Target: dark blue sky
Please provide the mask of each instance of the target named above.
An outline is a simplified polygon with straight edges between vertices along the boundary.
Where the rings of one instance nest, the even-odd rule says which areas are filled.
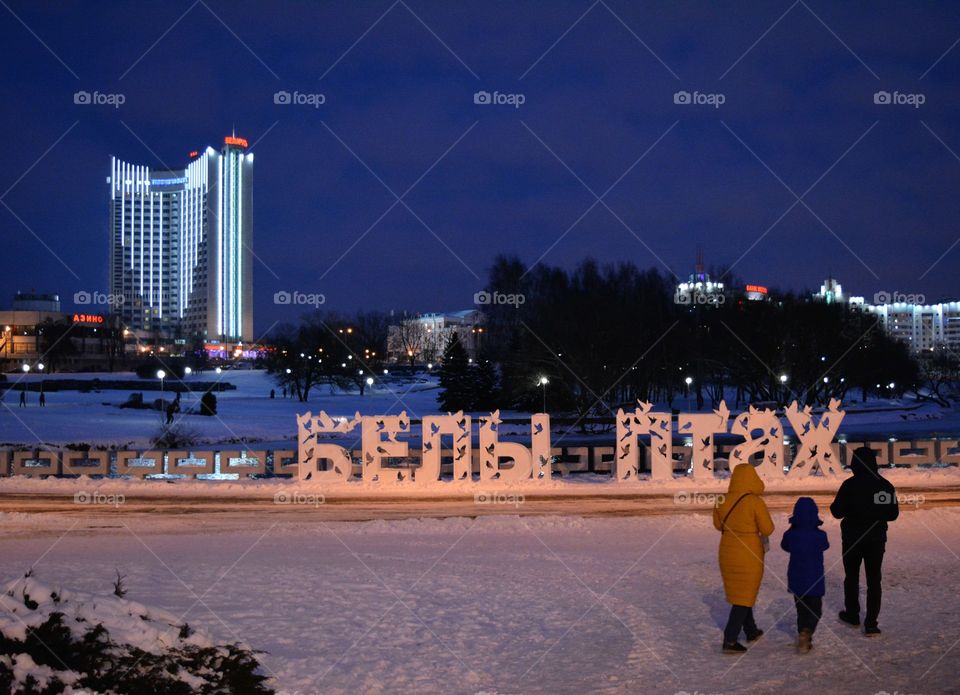
[[[190,150],[215,145],[233,129],[255,143],[255,319],[257,332],[299,312],[272,304],[276,290],[324,293],[329,309],[446,310],[469,307],[495,254],[502,252],[570,267],[586,256],[689,272],[699,243],[709,263],[731,265],[747,281],[793,289],[816,288],[830,269],[851,292],[870,296],[880,290],[925,294],[929,301],[956,296],[960,258],[960,91],[960,3],[696,2],[574,2],[232,2],[201,0],[195,3],[11,2],[0,10],[0,42],[3,48],[0,162],[1,306],[18,290],[54,291],[69,301],[78,289],[107,291],[108,157],[182,167]],[[124,94],[123,106],[73,104],[77,90]],[[273,103],[277,90],[326,95],[322,107]],[[525,95],[523,106],[473,104],[476,90]],[[722,106],[673,103],[678,90],[724,95]],[[879,90],[923,95],[923,105],[873,103]]]

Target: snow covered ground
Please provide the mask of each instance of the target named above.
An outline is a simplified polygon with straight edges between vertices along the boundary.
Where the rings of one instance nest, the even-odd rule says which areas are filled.
[[[411,379],[398,376],[377,384],[362,397],[358,392],[344,392],[325,386],[312,390],[309,403],[300,403],[295,399],[269,398],[269,391],[277,388],[271,377],[261,370],[229,370],[218,375],[210,371],[185,377],[186,383],[219,380],[235,385],[236,389],[218,393],[218,417],[180,414],[177,422],[196,433],[202,443],[247,441],[289,446],[296,438],[296,414],[326,410],[330,415],[351,417],[357,411],[367,415],[397,414],[405,410],[414,420],[440,411],[436,401],[438,385],[435,377]],[[61,391],[47,393],[47,408],[38,408],[36,391],[28,393],[28,408],[17,408],[19,392],[11,391],[0,402],[0,445],[45,443],[53,445],[82,443],[123,446],[147,445],[160,433],[161,415],[156,411],[117,408],[132,391],[105,390],[98,392]],[[895,435],[902,439],[960,435],[960,413],[934,405],[880,401],[870,404],[869,412],[852,412],[863,408],[862,404],[852,404],[840,430],[840,435],[885,437]],[[608,443],[612,436],[609,432],[590,438],[577,433],[562,436],[554,432],[554,446],[571,445],[586,440]],[[83,380],[114,378],[137,380],[133,373],[52,375]],[[198,410],[199,393],[183,395],[182,410]],[[529,436],[529,428],[505,425],[501,434]],[[41,376],[8,374],[9,383],[37,381]],[[160,397],[159,390],[146,390],[143,397],[148,401]],[[502,412],[503,417],[528,417],[527,413]],[[683,399],[677,399],[673,405],[685,410]],[[167,390],[165,397],[170,401],[173,395]],[[667,409],[667,404],[658,404],[658,409]]]
[[[905,512],[891,528],[884,574],[883,636],[871,640],[837,622],[841,585],[839,529],[832,519],[824,525],[834,546],[828,551],[826,613],[809,656],[793,653],[794,609],[784,586],[787,556],[776,547],[785,525],[784,514],[775,515],[777,530],[758,604],[757,619],[768,634],[742,658],[719,654],[720,628],[727,612],[716,563],[717,536],[706,514],[690,514],[615,518],[483,516],[420,520],[304,523],[258,516],[119,516],[92,529],[65,515],[0,514],[0,582],[12,580],[32,565],[41,581],[75,590],[108,594],[117,569],[127,577],[128,598],[169,612],[212,634],[219,641],[242,641],[266,651],[262,660],[278,691],[289,693],[705,693],[956,693],[960,647],[960,508]]]

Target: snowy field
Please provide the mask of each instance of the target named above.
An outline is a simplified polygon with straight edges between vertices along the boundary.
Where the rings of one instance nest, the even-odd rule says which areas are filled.
[[[218,375],[211,371],[185,377],[185,383],[222,380],[237,387],[217,394],[218,410],[216,418],[184,413],[177,416],[177,423],[194,432],[202,443],[246,442],[290,445],[296,438],[296,414],[326,410],[330,415],[351,417],[358,411],[368,416],[406,413],[414,419],[440,412],[436,400],[438,385],[434,376],[411,379],[397,377],[376,385],[362,396],[357,392],[343,392],[324,385],[311,391],[309,403],[300,403],[293,398],[269,398],[269,390],[277,388],[271,377],[261,370],[230,370]],[[97,392],[64,391],[47,393],[47,407],[39,409],[36,392],[28,392],[29,407],[18,408],[19,392],[11,391],[0,402],[0,445],[44,443],[54,445],[85,443],[99,445],[146,446],[160,433],[162,417],[158,411],[121,409],[117,406],[126,400],[132,391],[105,390]],[[851,404],[840,430],[840,435],[881,436],[898,435],[901,439],[933,436],[960,437],[960,413],[930,404],[918,406],[913,402],[872,402],[870,412],[852,412],[863,405]],[[87,380],[112,378],[137,380],[133,373],[52,375],[56,377]],[[183,395],[182,410],[199,410],[199,393]],[[36,382],[38,375],[8,375],[9,383]],[[562,438],[555,432],[554,446],[586,439],[578,434]],[[506,426],[502,434],[521,433],[527,437],[530,429]],[[160,397],[160,390],[144,390],[146,402]],[[529,414],[503,410],[502,416],[526,418]],[[686,411],[685,399],[679,397],[672,405]],[[597,441],[610,442],[610,433],[594,436]],[[168,402],[174,397],[169,390],[164,395]],[[668,404],[658,404],[658,410],[670,408]]]
[[[787,556],[776,547],[785,527],[784,514],[775,515],[777,530],[758,604],[757,620],[768,633],[743,658],[720,654],[720,627],[727,613],[716,563],[718,536],[706,514],[664,515],[614,519],[506,516],[346,523],[281,523],[253,515],[245,517],[147,515],[117,518],[96,529],[78,528],[78,518],[56,515],[0,514],[0,582],[11,580],[33,565],[38,580],[79,590],[109,594],[116,569],[127,576],[128,598],[171,612],[223,641],[242,641],[266,652],[262,661],[278,692],[293,693],[762,693],[956,693],[960,669],[960,508],[906,511],[891,529],[884,574],[883,636],[871,640],[837,622],[842,576],[838,525],[831,519],[824,525],[833,545],[827,554],[826,614],[808,656],[793,653],[794,608],[785,586]]]

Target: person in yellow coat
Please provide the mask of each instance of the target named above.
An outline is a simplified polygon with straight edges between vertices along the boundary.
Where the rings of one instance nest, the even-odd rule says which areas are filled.
[[[764,485],[753,466],[748,463],[741,463],[734,468],[726,496],[714,506],[713,525],[722,532],[719,550],[719,562],[726,598],[731,608],[723,639],[723,652],[732,654],[745,652],[746,648],[738,642],[741,630],[745,633],[748,643],[757,640],[763,633],[754,622],[753,609],[764,572],[764,554],[768,545],[767,538],[774,532],[774,525],[762,496]]]

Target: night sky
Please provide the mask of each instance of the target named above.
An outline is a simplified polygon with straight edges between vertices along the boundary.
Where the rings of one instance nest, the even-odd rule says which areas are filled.
[[[794,290],[815,289],[831,271],[848,291],[870,297],[877,291],[923,293],[929,302],[957,297],[960,262],[960,3],[698,2],[429,2],[418,0],[363,2],[4,2],[0,5],[0,44],[3,48],[0,162],[1,307],[18,291],[58,292],[71,309],[74,291],[108,291],[108,177],[110,155],[153,166],[183,167],[191,150],[219,144],[233,130],[254,144],[255,323],[258,334],[304,310],[272,304],[277,290],[325,294],[327,309],[446,310],[469,308],[498,252],[571,268],[586,256],[689,275],[699,244],[709,264],[730,265],[746,281]],[[77,90],[124,95],[122,107],[73,103]],[[325,96],[322,106],[273,103],[279,90]],[[473,103],[477,90],[523,95],[523,105]],[[723,105],[673,103],[679,90],[722,95]],[[923,104],[875,104],[880,90],[922,96]]]

